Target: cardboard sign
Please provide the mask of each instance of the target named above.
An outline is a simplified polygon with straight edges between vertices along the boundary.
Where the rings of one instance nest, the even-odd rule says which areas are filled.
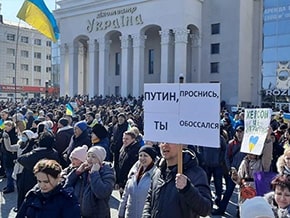
[[[244,115],[245,123],[245,128],[244,135],[241,148],[241,152],[254,154],[257,155],[261,155],[264,145],[265,140],[267,135],[268,129],[270,122],[272,111],[271,109],[245,109],[245,117]]]
[[[147,140],[159,142],[167,142],[181,144],[189,144],[210,147],[219,147],[220,131],[220,83],[178,84],[144,84],[144,139]]]

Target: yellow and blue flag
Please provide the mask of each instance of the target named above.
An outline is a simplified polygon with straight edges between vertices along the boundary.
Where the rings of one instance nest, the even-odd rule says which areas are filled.
[[[71,104],[67,103],[69,104],[66,104],[66,115],[70,115],[73,116],[73,106],[72,108]]]
[[[18,18],[21,19],[35,28],[41,33],[54,42],[56,42],[59,37],[59,30],[55,19],[53,15],[49,10],[45,4],[43,0],[25,0],[22,6],[17,15]]]
[[[5,128],[4,121],[3,119],[0,119],[0,129],[3,130]]]

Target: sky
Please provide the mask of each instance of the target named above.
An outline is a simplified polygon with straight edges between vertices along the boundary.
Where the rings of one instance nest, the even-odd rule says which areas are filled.
[[[22,5],[24,1],[25,0],[0,0],[1,5],[2,3],[1,12],[2,16],[3,14],[3,19],[9,21],[18,22],[19,20],[16,16]],[[49,10],[51,11],[55,9],[55,0],[44,0],[45,3]],[[25,21],[20,21],[23,22]]]

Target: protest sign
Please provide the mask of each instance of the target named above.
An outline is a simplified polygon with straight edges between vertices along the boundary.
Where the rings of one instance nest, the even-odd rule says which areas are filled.
[[[219,129],[220,125],[220,84],[216,83],[190,84],[191,83],[181,84],[144,84],[144,139],[147,140],[161,142],[168,142],[182,144],[190,144],[211,147],[219,147],[219,141],[220,133]]]
[[[244,119],[245,123],[245,128],[244,135],[241,148],[241,152],[254,154],[257,155],[261,155],[266,137],[267,137],[268,129],[270,122],[272,111],[271,109],[245,109],[245,115]]]

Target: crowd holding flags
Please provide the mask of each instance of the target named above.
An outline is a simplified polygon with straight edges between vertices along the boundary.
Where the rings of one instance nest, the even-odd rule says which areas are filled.
[[[59,30],[55,19],[53,15],[49,10],[43,0],[25,0],[22,6],[17,15],[18,18],[24,21],[33,27],[48,38],[52,40],[54,42],[56,42],[59,37]]]

